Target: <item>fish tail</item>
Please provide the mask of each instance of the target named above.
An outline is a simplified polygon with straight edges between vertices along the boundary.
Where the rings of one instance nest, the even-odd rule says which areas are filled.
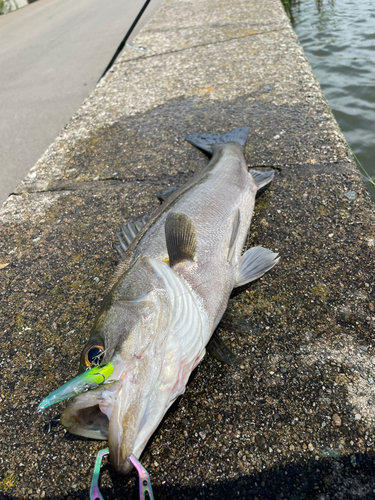
[[[244,147],[248,136],[249,131],[249,127],[242,127],[227,132],[223,134],[202,133],[198,133],[185,136],[185,139],[190,143],[200,149],[210,154],[214,153],[213,152],[212,146],[233,142],[238,143]]]

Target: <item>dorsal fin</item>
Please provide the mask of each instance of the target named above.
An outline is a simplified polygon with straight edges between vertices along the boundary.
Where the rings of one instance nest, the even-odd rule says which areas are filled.
[[[144,216],[142,219],[134,222],[129,221],[127,224],[120,224],[120,231],[115,231],[118,238],[120,245],[114,245],[118,253],[118,257],[120,260],[122,256],[126,251],[131,243],[134,239],[138,233],[149,220],[149,216]]]
[[[165,227],[166,242],[169,258],[169,262],[171,267],[180,262],[188,260],[193,261],[195,255],[197,243],[196,236],[196,232],[191,220],[186,214],[170,212],[166,218]]]

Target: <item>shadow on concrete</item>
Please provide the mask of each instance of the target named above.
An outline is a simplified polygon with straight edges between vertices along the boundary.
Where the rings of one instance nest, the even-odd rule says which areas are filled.
[[[288,464],[283,467],[267,470],[259,474],[241,476],[235,479],[194,486],[185,486],[165,483],[164,485],[153,485],[155,500],[211,499],[224,500],[236,498],[247,500],[340,500],[375,499],[375,453],[365,453],[335,458],[313,461],[309,464]],[[108,474],[113,487],[102,487],[101,492],[105,500],[120,498],[135,500],[139,498],[136,472],[131,473],[126,479],[116,474],[110,465],[104,465],[102,469],[102,475]],[[89,484],[87,489],[78,491],[73,490],[68,494],[74,499],[87,499],[89,495]],[[1,498],[5,500],[14,500],[17,498],[3,491]],[[50,497],[50,500],[61,500],[66,495]],[[149,467],[150,476],[152,480],[152,471]]]

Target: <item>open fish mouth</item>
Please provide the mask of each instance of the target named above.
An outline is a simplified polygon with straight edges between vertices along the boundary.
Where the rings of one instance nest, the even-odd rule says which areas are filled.
[[[101,387],[80,395],[71,400],[62,415],[60,421],[63,426],[73,434],[77,434],[84,437],[95,439],[107,440],[109,431],[109,418],[107,413],[102,411],[100,404],[103,399],[103,393],[108,388]]]
[[[102,440],[107,440],[110,453],[110,460],[115,469],[122,474],[127,474],[133,466],[129,459],[131,454],[138,458],[155,428],[163,417],[168,398],[168,393],[159,392],[159,397],[155,397],[155,380],[148,380],[152,383],[145,383],[145,373],[151,373],[143,366],[136,369],[127,370],[123,361],[119,358],[102,368],[104,372],[111,363],[114,370],[108,378],[103,379],[103,374],[100,384],[83,383],[84,378],[89,378],[92,370],[96,370],[96,378],[100,372],[100,366],[79,375],[59,388],[48,396],[39,406],[38,411],[43,412],[47,407],[64,399],[71,398],[66,408],[61,415],[60,422],[70,433],[91,439]]]
[[[128,459],[134,450],[134,443],[137,433],[134,427],[140,417],[140,408],[136,408],[136,415],[133,408],[129,409],[132,393],[128,391],[129,381],[125,378],[94,389],[80,395],[71,400],[61,417],[60,422],[70,433],[93,439],[108,440],[108,445],[110,452],[110,459],[113,466],[120,472],[126,473],[133,467]],[[124,397],[127,393],[129,397]]]
[[[97,440],[108,440],[111,464],[121,473],[128,473],[133,466],[129,460],[130,455],[135,452],[135,440],[148,418],[147,401],[142,397],[143,389],[134,376],[125,370],[125,365],[120,358],[102,367],[96,367],[72,379],[45,398],[38,407],[38,412],[43,412],[49,406],[63,400],[71,398],[66,408],[61,415],[60,422],[70,433]],[[111,367],[111,373],[107,378],[109,371],[107,367]],[[144,401],[143,405],[140,401]]]

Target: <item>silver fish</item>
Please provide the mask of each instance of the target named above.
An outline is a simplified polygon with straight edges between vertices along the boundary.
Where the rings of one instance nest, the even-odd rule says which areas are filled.
[[[113,363],[114,368],[109,380],[71,399],[61,418],[61,422],[69,432],[90,438],[108,440],[112,465],[121,473],[127,473],[132,467],[129,460],[131,454],[139,458],[150,437],[175,399],[184,392],[189,376],[205,355],[207,345],[227,306],[232,289],[257,279],[274,266],[278,260],[278,255],[262,247],[254,247],[242,254],[252,215],[257,191],[271,182],[275,172],[248,172],[243,154],[249,128],[239,128],[223,134],[196,134],[185,137],[190,143],[212,155],[211,162],[189,182],[174,192],[153,216],[121,227],[119,251],[123,254],[113,285],[94,326],[90,338],[81,355],[81,372],[94,365]]]

